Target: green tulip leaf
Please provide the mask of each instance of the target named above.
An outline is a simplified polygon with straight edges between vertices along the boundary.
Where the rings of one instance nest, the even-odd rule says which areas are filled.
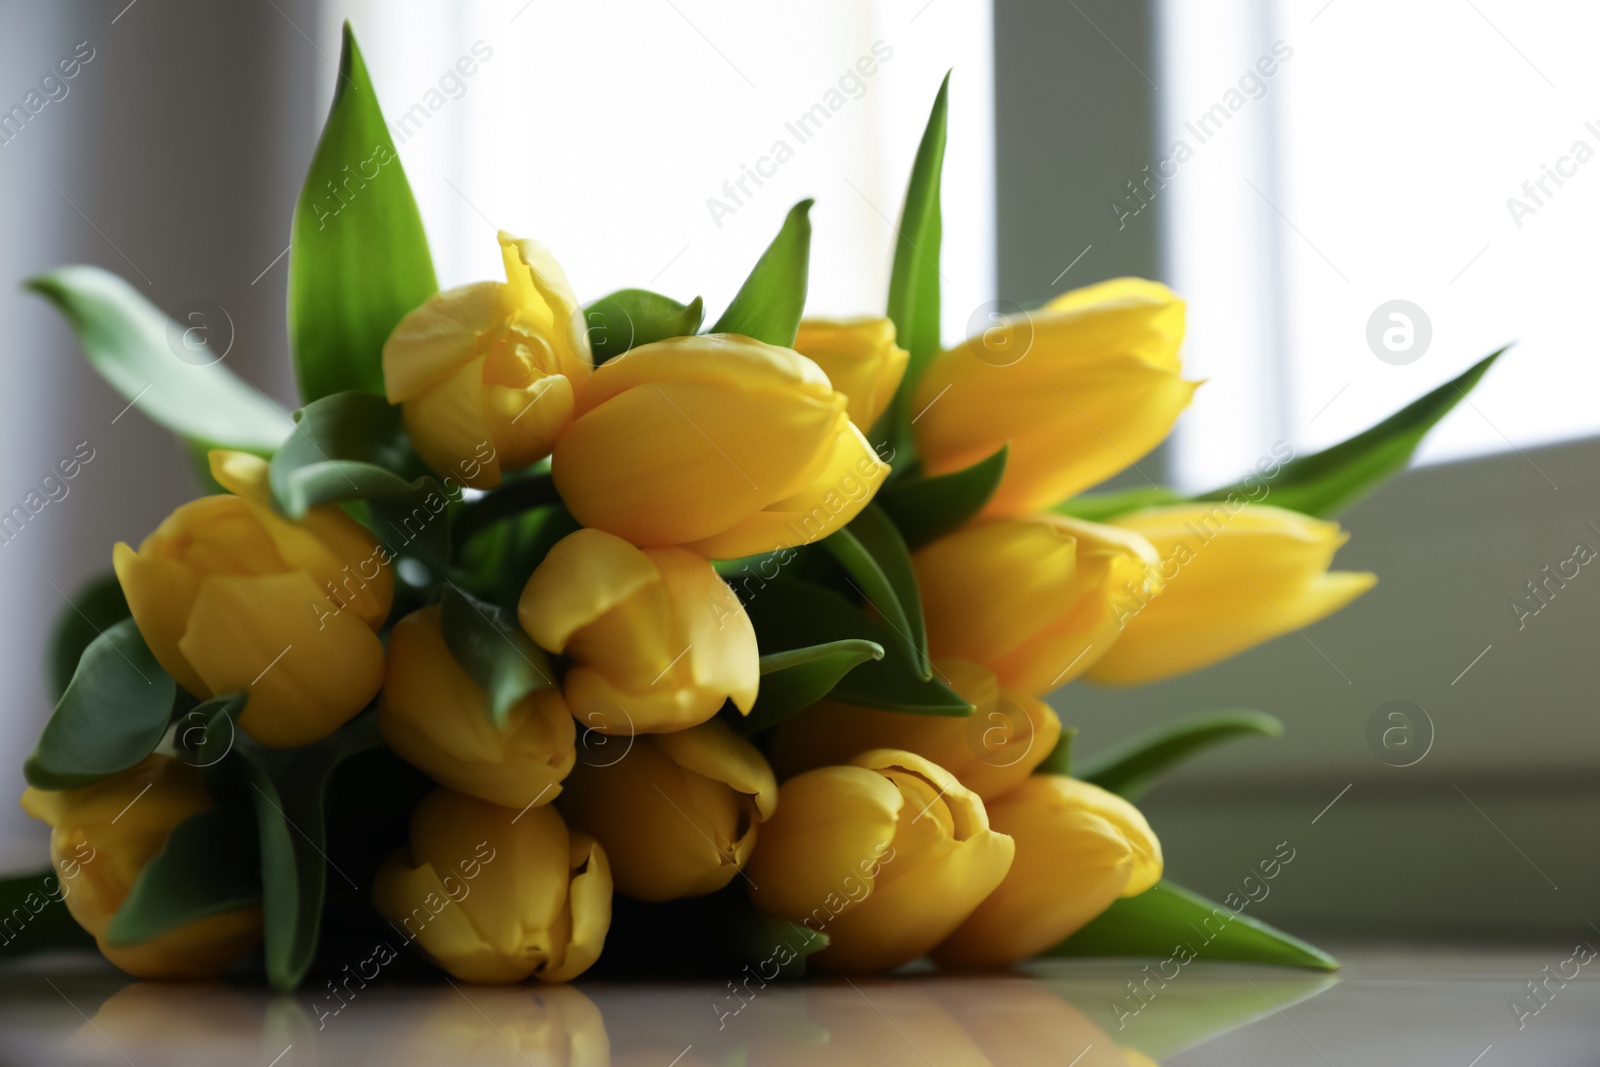
[[[231,787],[253,803],[258,831],[266,966],[269,983],[275,991],[290,992],[298,985],[315,959],[326,892],[328,872],[324,802],[329,777],[344,760],[383,745],[375,711],[369,708],[321,741],[296,748],[268,748],[237,728],[225,709],[213,714],[195,761],[208,775],[208,787],[218,796]],[[336,868],[336,873],[352,892],[366,892]]]
[[[441,596],[441,625],[446,644],[454,658],[475,682],[488,692],[491,719],[498,728],[505,730],[512,706],[536,689],[554,684],[552,670],[544,654],[521,629],[512,613],[471,596],[453,584],[446,583]]]
[[[12,958],[31,953],[94,946],[94,940],[72,917],[64,903],[65,896],[73,890],[69,878],[65,894],[57,870],[48,867],[42,870],[0,878],[0,915],[6,918],[0,929],[0,950]]]
[[[1280,737],[1284,729],[1282,722],[1270,714],[1248,710],[1226,710],[1190,716],[1140,734],[1083,761],[1076,776],[1133,801],[1143,795],[1159,776],[1185,760],[1219,744],[1238,738],[1254,736]]]
[[[790,210],[778,234],[760,258],[727,309],[709,332],[741,334],[769,344],[790,347],[796,338],[807,294],[811,227],[808,213],[814,201],[809,199],[801,201]]]
[[[169,931],[201,919],[262,906],[261,859],[256,819],[251,801],[242,794],[189,818],[174,828],[161,849],[140,872],[107,929],[106,938],[116,948],[140,944]]]
[[[662,340],[695,334],[702,324],[704,315],[703,300],[698,296],[688,305],[681,304],[668,297],[643,289],[623,289],[596,300],[584,309],[584,319],[596,367],[634,348]]]
[[[885,510],[869,502],[850,524],[820,542],[845,569],[855,589],[888,625],[903,644],[919,677],[925,680],[932,677],[931,659],[928,654],[925,622],[915,572],[906,542]]]
[[[1138,896],[1116,900],[1109,909],[1065,941],[1044,953],[1051,956],[1171,957],[1185,948],[1192,959],[1257,963],[1329,971],[1338,969],[1338,961],[1319,949],[1250,916],[1214,902],[1164,879],[1156,886]]]
[[[753,736],[780,723],[829,694],[843,677],[856,667],[870,660],[882,660],[884,648],[875,642],[861,639],[845,639],[824,644],[764,655],[760,659],[761,680],[757,702],[748,716],[731,716],[734,727],[747,736]]]
[[[1033,773],[1049,775],[1072,776],[1073,751],[1077,731],[1075,727],[1063,726],[1057,742],[1048,756],[1039,764]]]
[[[562,503],[552,477],[548,473],[532,473],[513,477],[475,501],[465,504],[460,510],[455,525],[455,533],[459,542],[464,545],[478,532],[498,522],[532,511]]]
[[[92,579],[73,593],[68,603],[58,614],[48,642],[48,681],[52,698],[59,701],[75,673],[84,651],[100,633],[130,616],[130,610],[115,574],[108,571]]]
[[[949,72],[937,93],[914,161],[899,224],[887,300],[887,314],[896,327],[896,342],[909,353],[908,365],[893,401],[872,432],[873,442],[886,441],[893,447],[897,468],[902,469],[913,459],[908,407],[917,382],[941,348],[940,319],[941,295],[940,261],[942,237],[941,191],[942,171],[947,135]]]
[[[1087,521],[1105,523],[1120,515],[1150,507],[1159,507],[1190,502],[1191,498],[1167,488],[1146,486],[1128,490],[1080,496],[1068,499],[1055,506],[1052,511]]]
[[[909,547],[915,549],[959,528],[982,511],[998,487],[1005,472],[1009,448],[1008,444],[985,459],[969,467],[942,475],[904,478],[885,486],[874,499],[894,522]]]
[[[38,788],[59,790],[83,787],[131,767],[153,752],[166,732],[177,691],[176,683],[157,662],[131,618],[113,624],[87,646],[72,678],[24,767],[27,781]]]
[[[827,695],[839,702],[897,712],[961,717],[972,714],[972,706],[937,678],[923,678],[908,653],[906,644],[884,625],[833,591],[806,582],[781,577],[742,590],[746,610],[756,630],[759,646],[772,655],[779,650],[796,650],[853,639],[870,642],[883,649],[883,659],[863,661],[845,674]]]
[[[343,391],[314,400],[294,414],[295,430],[271,459],[269,481],[275,502],[288,517],[301,519],[312,506],[414,493],[428,470],[412,450],[404,430],[400,409],[387,403],[380,395]]]
[[[401,318],[437,292],[437,282],[420,216],[350,25],[346,22],[333,104],[294,211],[289,264],[288,307],[290,341],[301,397],[308,402],[346,389],[383,395],[382,348]]]
[[[462,584],[476,595],[513,613],[528,578],[558,541],[581,528],[564,505],[555,504],[517,512],[508,519],[475,531],[471,541],[462,539],[460,566]],[[468,515],[471,506],[461,512],[463,520]]]
[[[1472,390],[1506,349],[1502,348],[1480,361],[1459,376],[1442,385],[1367,430],[1321,452],[1287,461],[1272,479],[1253,478],[1200,495],[1199,500],[1223,500],[1233,494],[1248,500],[1260,482],[1271,487],[1265,503],[1321,518],[1332,517],[1406,467],[1425,435]]]
[[[175,323],[126,282],[110,272],[91,266],[66,266],[28,280],[24,286],[48,298],[67,319],[92,366],[126,399],[154,422],[203,448],[221,447],[269,455],[291,431],[288,416],[262,394],[218,361],[197,365],[186,346],[183,359],[177,353],[186,329]]]

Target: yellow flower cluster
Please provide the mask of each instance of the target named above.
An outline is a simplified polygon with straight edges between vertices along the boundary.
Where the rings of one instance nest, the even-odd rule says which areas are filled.
[[[583,527],[554,545],[523,587],[515,617],[548,660],[533,665],[546,680],[493,722],[489,694],[452,655],[435,605],[390,622],[393,559],[370,532],[333,505],[291,522],[272,508],[263,459],[213,452],[212,473],[229,492],[181,506],[137,550],[118,544],[115,566],[136,621],[157,660],[193,696],[248,692],[239,727],[264,746],[300,746],[327,736],[373,701],[387,746],[439,785],[411,816],[410,841],[379,868],[372,899],[440,967],[468,982],[567,981],[601,956],[614,891],[647,902],[709,894],[744,876],[755,906],[829,938],[812,962],[829,971],[882,971],[930,954],[944,967],[996,967],[1042,951],[1162,876],[1161,845],[1133,805],[1086,782],[1037,772],[1063,730],[1045,695],[1079,676],[1135,684],[1198,668],[1331,612],[1371,585],[1371,576],[1328,572],[1339,528],[1274,508],[1229,502],[1147,510],[1097,525],[1048,510],[1142,457],[1165,437],[1196,387],[1179,374],[1184,305],[1161,284],[1125,278],[1066,294],[1036,313],[940,353],[911,393],[916,451],[926,476],[961,470],[1010,444],[1007,472],[985,513],[913,554],[936,675],[975,708],[969,719],[900,714],[825,700],[789,719],[755,745],[715,716],[727,705],[748,715],[760,694],[760,651],[750,617],[711,562],[810,544],[848,525],[890,474],[864,435],[890,403],[908,363],[889,320],[805,321],[791,349],[732,334],[681,337],[640,346],[595,368],[568,280],[541,245],[501,235],[507,279],[438,293],[398,324],[382,354],[387,387],[418,454],[439,473],[472,469],[479,489],[546,458],[561,500]],[[211,803],[190,768],[158,758],[86,790],[27,793],[23,805],[50,824],[58,867],[86,840],[97,853],[72,912],[96,936],[174,824]],[[256,941],[259,915],[214,916],[131,950],[101,942],[112,961],[138,974],[213,974]],[[1199,537],[1201,546],[1172,566],[1177,545]]]

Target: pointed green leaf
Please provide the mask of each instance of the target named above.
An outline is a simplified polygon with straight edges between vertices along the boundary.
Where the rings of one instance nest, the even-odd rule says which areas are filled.
[[[489,692],[491,720],[502,730],[506,727],[511,708],[525,696],[539,687],[553,685],[553,673],[543,653],[524,633],[511,613],[471,596],[452,584],[446,584],[441,597],[441,625],[445,641],[452,655],[477,684]]]
[[[116,947],[134,946],[191,922],[226,913],[262,907],[261,860],[256,820],[250,799],[241,795],[193,816],[176,826],[161,848],[139,874],[106,931],[107,940]]]
[[[906,643],[879,621],[872,618],[836,592],[805,582],[783,577],[741,588],[746,610],[756,630],[759,645],[771,655],[778,650],[794,650],[850,639],[869,641],[884,649],[883,659],[864,661],[844,675],[829,693],[832,699],[845,703],[904,713],[955,716],[971,715],[973,707],[936,677],[924,680],[907,652]]]
[[[421,219],[350,26],[346,23],[333,104],[295,208],[289,266],[289,332],[301,397],[308,402],[347,389],[383,395],[382,347],[399,320],[437,291],[437,283]]]
[[[91,365],[133,406],[164,428],[206,447],[225,447],[269,455],[291,430],[287,414],[220,362],[197,364],[177,355],[170,340],[185,331],[121,278],[94,266],[67,266],[27,280],[25,286],[49,299],[66,318],[77,336]]]
[[[843,677],[856,667],[870,660],[882,660],[884,648],[875,642],[861,639],[845,639],[824,644],[764,655],[760,659],[761,679],[757,702],[748,716],[735,716],[730,720],[736,728],[747,736],[752,736],[776,725],[829,694]]]
[[[560,504],[561,500],[551,476],[546,473],[533,473],[511,479],[491,490],[477,500],[464,505],[457,518],[455,532],[461,544],[465,544],[479,531],[500,521],[537,509]]]
[[[1157,507],[1188,502],[1191,498],[1167,488],[1146,486],[1128,490],[1080,496],[1068,499],[1052,508],[1053,512],[1093,522],[1107,522],[1122,514],[1150,507]]]
[[[50,635],[48,661],[48,681],[52,698],[59,701],[71,681],[84,651],[100,633],[130,616],[130,610],[115,574],[108,571],[92,579],[76,590],[58,614]]]
[[[1009,448],[1008,444],[989,457],[964,469],[932,477],[908,477],[885,486],[873,499],[895,523],[908,546],[915,549],[957,529],[981,512],[999,485],[1005,471]]]
[[[45,789],[78,789],[139,763],[155,749],[166,731],[177,690],[175,681],[160,666],[146,644],[131,617],[114,624],[88,645],[68,686],[24,767],[29,784]]]
[[[686,306],[665,296],[642,289],[623,289],[594,301],[585,308],[584,317],[595,365],[599,365],[633,348],[665,339],[696,334],[703,322],[703,301],[699,296]]]
[[[1462,400],[1506,349],[1502,347],[1464,372],[1367,430],[1339,444],[1318,453],[1289,460],[1273,478],[1252,478],[1200,495],[1201,500],[1222,500],[1235,493],[1248,499],[1262,481],[1271,488],[1264,503],[1319,517],[1332,517],[1403,469],[1429,431]]]
[[[1258,963],[1332,971],[1340,965],[1332,956],[1259,920],[1209,900],[1164,879],[1157,886],[1137,896],[1123,899],[1045,955],[1062,956],[1170,957],[1185,945],[1196,959]]]
[[[404,495],[415,491],[427,469],[411,448],[404,430],[400,408],[390,405],[380,396],[356,392],[340,392],[312,401],[294,414],[295,430],[270,460],[269,481],[277,506],[291,518],[299,519],[313,506],[377,497]]]
[[[820,542],[847,571],[856,589],[867,603],[884,619],[903,644],[921,679],[932,678],[932,665],[927,650],[926,628],[915,572],[907,545],[885,511],[874,503],[868,503],[850,524]]]
[[[797,334],[807,294],[811,227],[808,213],[814,201],[806,199],[795,205],[788,214],[779,233],[763,254],[727,309],[709,332],[742,334],[766,343],[786,347],[792,346]]]
[[[1277,718],[1262,712],[1246,710],[1227,710],[1200,714],[1184,718],[1138,735],[1082,761],[1076,776],[1131,800],[1138,798],[1164,773],[1183,761],[1212,747],[1236,738],[1254,736],[1277,737],[1283,734],[1283,724]]]

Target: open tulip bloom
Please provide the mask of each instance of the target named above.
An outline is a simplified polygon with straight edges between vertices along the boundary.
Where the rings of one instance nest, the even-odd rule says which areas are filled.
[[[38,922],[28,946],[94,943],[114,965],[140,977],[211,977],[240,962],[282,990],[322,973],[439,969],[467,982],[568,981],[587,971],[873,972],[928,958],[939,968],[1002,968],[1037,955],[1169,955],[1182,929],[1207,929],[1204,957],[1331,969],[1331,957],[1242,913],[1244,900],[1209,901],[1165,879],[1161,842],[1132,802],[1163,770],[1222,738],[1281,729],[1262,712],[1197,715],[1088,756],[1073,752],[1067,684],[1145,684],[1202,668],[1323,618],[1372,588],[1376,576],[1332,569],[1346,535],[1331,516],[1404,465],[1423,435],[1485,372],[1495,355],[1366,432],[1311,457],[1278,448],[1241,482],[1204,493],[1092,491],[1163,441],[1200,385],[1183,373],[1184,302],[1158,281],[1119,278],[1067,293],[946,347],[938,334],[940,194],[948,86],[940,86],[906,191],[887,302],[848,318],[806,317],[810,201],[797,205],[715,323],[704,325],[703,304],[630,288],[590,301],[537,240],[499,235],[505,276],[440,292],[403,166],[392,161],[326,226],[313,200],[356,158],[395,150],[348,26],[337,95],[295,214],[288,294],[291,348],[303,406],[291,418],[223,366],[178,362],[165,348],[169,321],[123,281],[94,267],[64,267],[27,283],[61,309],[97,368],[145,414],[179,435],[207,488],[137,543],[106,546],[111,571],[81,589],[51,648],[59,702],[26,764],[25,810],[51,826],[51,870],[2,882],[5,911],[63,900],[73,922]]]

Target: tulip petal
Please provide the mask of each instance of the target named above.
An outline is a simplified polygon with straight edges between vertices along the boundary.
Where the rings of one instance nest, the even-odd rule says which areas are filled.
[[[134,552],[127,544],[118,542],[113,553],[114,568],[141,635],[161,666],[189,693],[202,699],[212,696],[212,692],[178,648],[200,583],[200,573],[179,563]]]
[[[620,537],[595,529],[580,529],[558,541],[528,581],[518,601],[518,620],[525,632],[547,652],[564,653],[574,634],[638,593],[641,589],[660,582],[660,571],[651,558]]]
[[[428,466],[436,472],[453,472],[461,482],[472,488],[491,488],[501,483],[502,467],[495,449],[485,410],[484,393],[484,367],[487,357],[479,355],[460,366],[437,385],[408,399],[403,407],[403,422],[414,448]]]
[[[683,657],[695,687],[726,693],[742,713],[748,714],[757,697],[760,672],[759,652],[754,628],[739,599],[705,558],[683,548],[645,549],[645,554],[656,564],[676,618],[676,629],[683,637],[687,652]]]
[[[818,364],[828,376],[835,390],[847,395],[850,420],[862,430],[869,430],[891,401],[908,363],[908,352],[895,344],[895,328],[892,320],[882,317],[863,317],[844,320],[802,319],[793,348]]]
[[[507,286],[493,282],[480,282],[437,293],[400,320],[383,347],[383,368],[387,400],[394,405],[420,395],[448,377],[473,358],[480,339],[497,328],[511,308],[512,295]]]
[[[776,809],[778,787],[772,769],[756,747],[721,722],[713,720],[692,729],[659,735],[655,739],[656,745],[677,765],[713,781],[723,783],[737,792],[751,796],[761,821],[770,818]]]
[[[559,434],[571,420],[575,402],[572,382],[563,375],[543,375],[522,388],[491,383],[486,390],[485,410],[499,453],[495,459],[504,468],[517,470],[549,455]]]
[[[261,577],[208,576],[202,580],[179,650],[214,694],[247,689],[251,695],[238,724],[260,743],[278,748],[305,745],[325,737],[357,713],[380,691],[384,656],[382,644],[370,628],[353,613],[339,612],[304,573]]]
[[[518,239],[501,230],[498,236],[509,287],[516,309],[516,325],[548,338],[557,362],[551,369],[574,382],[582,382],[590,374],[592,359],[587,330],[576,295],[563,270],[551,252],[539,242],[526,238]]]
[[[563,947],[563,959],[558,965],[540,972],[540,980],[549,983],[569,982],[580,975],[599,959],[610,924],[613,886],[606,853],[592,838],[580,833],[572,833],[570,841],[567,941]]]
[[[461,907],[456,906],[435,869],[428,863],[412,867],[403,848],[388,859],[376,874],[373,893],[375,907],[405,932],[436,964],[463,981],[488,984],[504,984],[522,981],[532,970],[517,960],[509,958],[480,934]]]

